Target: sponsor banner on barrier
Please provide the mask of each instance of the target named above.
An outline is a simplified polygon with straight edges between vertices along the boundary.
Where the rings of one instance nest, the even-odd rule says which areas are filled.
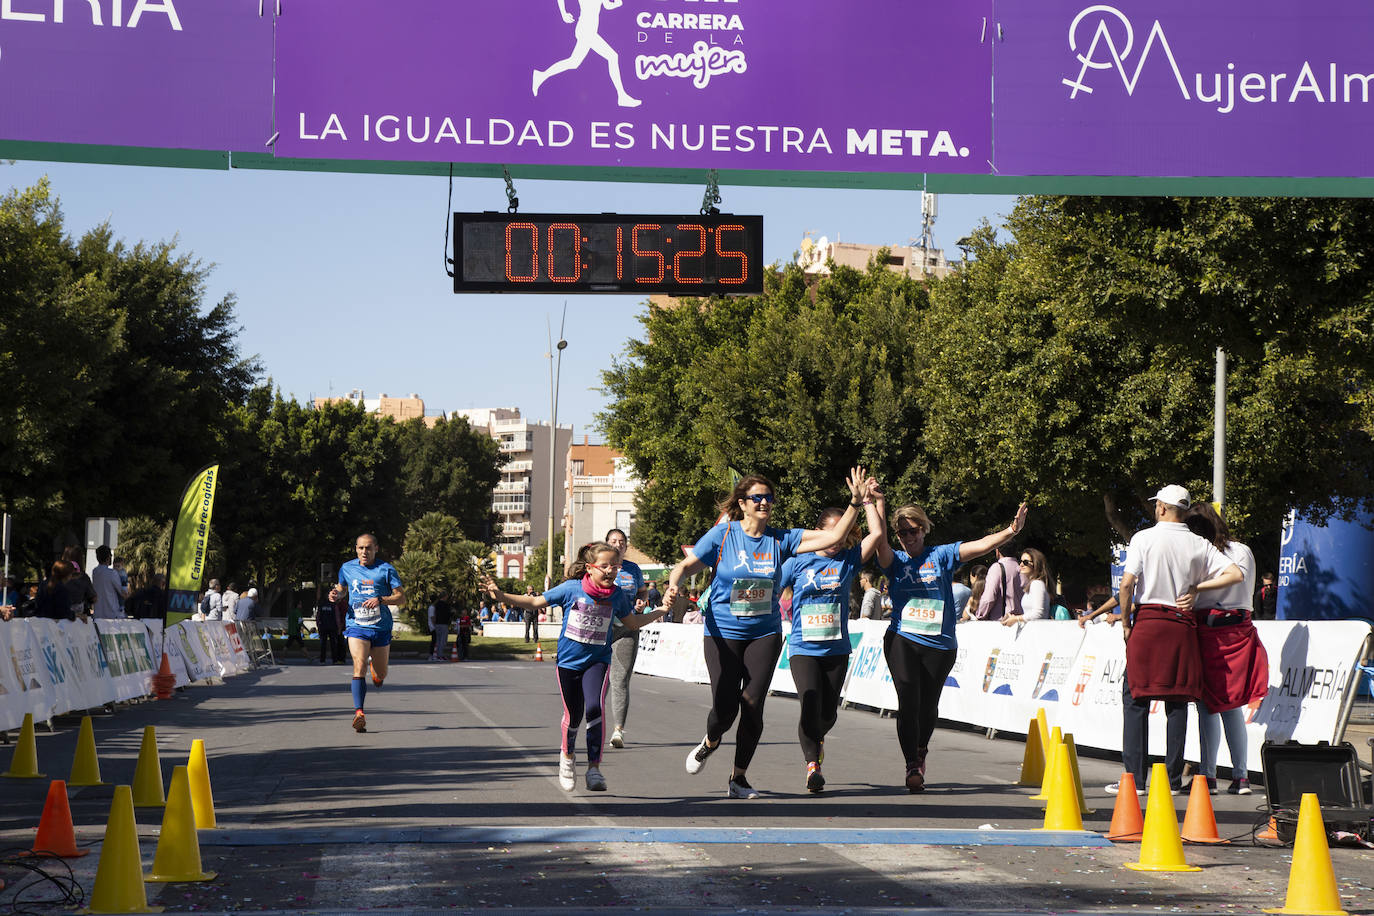
[[[888,626],[887,621],[862,619],[851,623],[851,631],[857,629],[860,635],[858,646],[852,655],[842,694],[844,702],[858,704],[881,710],[896,709],[897,697],[883,651],[883,638]]]
[[[655,623],[640,629],[640,646],[635,665],[635,672],[657,676],[669,677],[702,684],[708,680],[703,651],[704,626],[695,625]]]
[[[0,138],[12,140],[207,150],[261,149],[271,131],[273,23],[255,0],[67,0],[5,0],[0,7],[0,84],[5,87],[6,101],[0,108]]]
[[[308,158],[636,167],[878,172],[986,173],[992,158],[992,0],[944,4],[918,0],[841,7],[817,0],[794,0],[784,6],[690,0],[632,0],[559,4],[455,3],[450,0],[401,0],[382,7],[333,0],[294,0],[277,22],[277,153]],[[889,91],[911,83],[915,58],[922,73],[938,75],[939,91]]]
[[[770,692],[783,695],[796,696],[797,690],[791,668],[791,650],[790,641],[791,621],[783,620],[782,649],[770,687]],[[849,637],[852,648],[856,650],[862,639],[862,635],[857,625],[860,621],[852,620],[849,624]]]
[[[122,701],[149,695],[151,682],[149,677],[157,671],[160,662],[160,622],[152,622],[157,629],[157,637],[149,628],[147,621],[131,619],[117,620],[102,619],[96,625],[116,694],[115,698]]]
[[[1003,730],[1022,731],[1041,705],[1053,715],[1066,690],[1084,632],[1074,623],[1045,627],[1042,620],[1011,627],[981,623],[958,626],[958,656],[941,698],[940,715],[945,718],[972,722]]]
[[[119,699],[118,693],[112,680],[98,629],[92,623],[69,621],[58,621],[57,625],[60,635],[60,642],[66,654],[66,674],[72,686],[73,702],[72,708],[95,708]]]
[[[186,620],[170,628],[167,643],[171,644],[175,641],[176,651],[182,659],[191,682],[220,676],[220,669],[216,662],[214,649],[203,623]]]
[[[996,168],[1002,174],[1060,174],[1164,176],[1365,176],[1374,171],[1374,71],[1368,49],[1374,45],[1374,20],[1368,0],[1326,0],[1316,5],[1295,5],[1285,0],[1213,0],[1202,5],[1191,0],[1122,0],[1104,4],[1073,0],[1048,0],[1036,3],[999,3],[996,59]]]

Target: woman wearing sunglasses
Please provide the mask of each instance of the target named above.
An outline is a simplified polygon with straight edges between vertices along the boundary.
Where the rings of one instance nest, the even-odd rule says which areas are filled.
[[[936,724],[940,694],[956,657],[955,627],[960,611],[953,606],[952,577],[961,564],[996,549],[1014,538],[1026,524],[1027,504],[1020,505],[1011,526],[977,540],[928,547],[924,539],[933,526],[924,510],[918,505],[906,505],[895,512],[894,525],[901,550],[891,550],[885,535],[885,503],[882,493],[870,488],[871,502],[865,505],[870,532],[884,532],[877,542],[877,562],[889,581],[893,605],[890,627],[884,637],[885,655],[898,697],[897,731],[906,766],[905,785],[913,793],[924,791],[928,745]]]
[[[1053,602],[1049,584],[1050,576],[1048,558],[1040,551],[1032,547],[1021,550],[1018,564],[1021,575],[1025,577],[1028,583],[1021,603],[1023,613],[1004,615],[1000,622],[1005,626],[1013,626],[1027,621],[1049,619]]]
[[[704,736],[686,758],[686,772],[697,774],[739,716],[733,769],[726,792],[729,798],[758,798],[745,775],[762,733],[764,701],[781,651],[780,576],[783,562],[795,554],[829,549],[842,543],[854,526],[866,491],[865,472],[856,466],[847,480],[851,495],[850,505],[834,526],[826,529],[780,529],[770,526],[776,491],[770,480],[758,474],[742,477],[721,507],[723,520],[706,533],[670,574],[665,602],[671,605],[683,577],[710,565],[715,573],[702,605],[705,619],[704,652],[713,698]]]

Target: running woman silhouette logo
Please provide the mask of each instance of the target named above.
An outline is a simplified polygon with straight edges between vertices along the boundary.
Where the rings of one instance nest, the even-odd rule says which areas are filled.
[[[753,571],[750,565],[750,561],[746,550],[742,549],[738,551],[738,560],[734,570],[743,569],[747,571]]]
[[[532,94],[537,97],[541,86],[550,77],[580,67],[589,53],[594,52],[606,61],[610,79],[617,93],[618,106],[630,108],[641,106],[641,101],[626,93],[621,77],[618,54],[599,34],[601,11],[618,9],[624,0],[578,0],[579,12],[576,19],[567,11],[566,0],[557,0],[562,20],[568,24],[576,23],[574,30],[575,44],[569,56],[552,64],[546,69],[532,71]]]
[[[897,581],[913,585],[919,584],[916,575],[916,568],[912,563],[903,564],[902,574]]]

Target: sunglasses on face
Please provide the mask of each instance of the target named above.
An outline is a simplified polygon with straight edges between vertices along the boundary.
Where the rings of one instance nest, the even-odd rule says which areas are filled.
[[[901,527],[897,528],[897,537],[905,537],[912,536],[925,531],[920,527]]]
[[[748,494],[745,498],[751,501],[756,505],[767,504],[773,504],[776,500],[775,494],[770,493],[763,494]]]
[[[1018,565],[1027,567],[1032,566],[1032,560],[1028,558],[1021,558]]]

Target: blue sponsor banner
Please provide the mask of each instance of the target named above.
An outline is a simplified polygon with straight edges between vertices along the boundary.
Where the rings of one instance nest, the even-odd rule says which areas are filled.
[[[1319,526],[1293,513],[1285,523],[1280,554],[1277,617],[1281,620],[1338,619],[1359,618],[1374,620],[1374,591],[1370,587],[1374,571],[1374,516],[1366,513],[1351,521],[1332,519]]]

